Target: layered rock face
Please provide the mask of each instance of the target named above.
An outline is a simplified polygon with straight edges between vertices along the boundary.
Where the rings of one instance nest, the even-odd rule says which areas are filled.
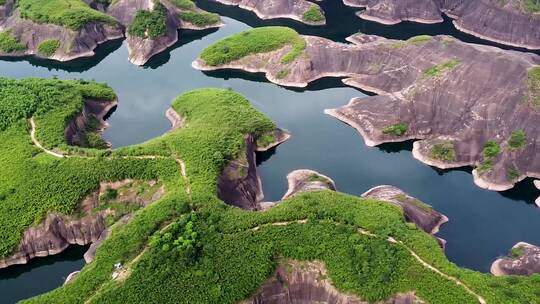
[[[520,242],[512,247],[512,252],[511,256],[498,259],[491,265],[491,271],[495,276],[510,275],[525,275],[540,274],[540,247],[522,242]]]
[[[90,2],[90,6],[115,18],[119,24],[112,25],[101,22],[88,23],[78,30],[74,30],[52,24],[36,23],[28,19],[21,18],[13,0],[7,0],[6,4],[0,7],[0,32],[9,31],[26,49],[3,54],[0,50],[0,55],[9,56],[34,55],[60,61],[67,61],[82,57],[88,57],[94,55],[94,50],[99,44],[111,40],[127,37],[129,56],[129,61],[137,65],[143,65],[153,56],[165,50],[178,41],[178,29],[188,29],[199,30],[222,26],[221,21],[210,24],[196,24],[182,20],[181,13],[189,13],[195,15],[207,14],[194,5],[190,9],[179,8],[165,0],[154,2],[154,0],[124,0],[112,1],[111,5],[106,7],[102,4]],[[157,6],[165,8],[165,33],[158,37],[137,37],[130,35],[128,29],[139,11],[153,11]],[[57,50],[52,54],[38,53],[38,47],[42,42],[50,39],[57,40],[59,44]]]
[[[276,135],[271,143],[266,143],[262,147],[253,135],[246,136],[245,143],[245,155],[235,160],[229,162],[218,179],[217,184],[217,196],[227,204],[239,207],[248,210],[257,210],[262,209],[261,202],[264,197],[260,178],[257,171],[256,162],[256,156],[255,152],[263,152],[272,148],[286,141],[290,136],[286,131],[277,129],[272,133]]]
[[[100,123],[97,131],[100,136],[104,129],[108,127],[105,117],[118,105],[117,101],[108,101],[90,100],[88,99],[84,101],[83,110],[81,114],[67,124],[65,131],[66,142],[70,145],[78,145],[83,141],[87,131],[87,127],[89,124],[91,119],[94,118]]]
[[[178,41],[178,29],[202,29],[222,26],[221,21],[215,24],[200,26],[181,20],[179,14],[185,10],[177,7],[165,0],[154,2],[154,0],[119,0],[112,3],[107,9],[107,13],[118,20],[128,29],[139,11],[151,11],[155,9],[157,5],[161,5],[165,10],[165,20],[166,29],[164,35],[155,38],[145,37],[137,37],[129,34],[129,31],[126,32],[130,62],[137,65],[143,65],[153,56],[165,50]],[[206,12],[194,7],[195,13],[204,13]]]
[[[362,194],[362,197],[375,199],[392,203],[398,205],[403,211],[406,220],[416,224],[416,226],[435,237],[434,235],[439,231],[440,226],[449,221],[448,218],[444,215],[434,210],[431,206],[424,203],[393,186],[384,185],[375,187]],[[445,240],[436,237],[443,248],[446,242]]]
[[[7,56],[35,55],[41,57],[45,57],[60,61],[68,61],[76,58],[93,56],[95,48],[100,44],[107,41],[123,37],[123,31],[119,25],[111,25],[99,22],[88,23],[78,30],[74,30],[52,24],[46,24],[36,23],[28,19],[21,18],[13,0],[8,0],[5,6],[0,8],[0,32],[7,31],[14,35],[21,44],[25,46],[24,50],[17,51],[10,53],[4,53],[0,50],[0,55]],[[41,43],[48,40],[59,40],[59,45],[55,52],[50,55],[40,54],[37,49]]]
[[[282,261],[278,266],[275,273],[259,290],[252,298],[239,302],[242,304],[283,304],[316,303],[339,304],[367,304],[368,302],[362,300],[355,296],[345,294],[338,291],[332,284],[327,275],[326,267],[321,262],[310,262]],[[404,304],[423,303],[412,293],[399,294],[384,302],[387,304]]]
[[[375,0],[344,0],[345,5],[367,8],[363,11],[358,13],[359,17],[385,24],[394,24],[403,21],[412,21],[425,23],[443,22],[441,17],[443,13],[454,19],[454,24],[458,30],[489,40],[508,45],[533,49],[540,49],[540,13],[528,12],[523,1],[519,0],[502,1],[494,0]]]
[[[304,192],[325,190],[336,191],[336,187],[334,181],[330,178],[315,171],[309,170],[295,170],[287,175],[288,185],[288,189],[287,193],[283,196],[282,201],[293,196],[296,194]]]
[[[285,64],[280,60],[290,51],[290,46],[268,53],[251,55],[222,66],[208,66],[200,59],[193,63],[195,67],[205,70],[228,68],[240,69],[252,72],[265,72],[269,81],[288,86],[306,86],[309,82],[326,76],[347,77],[344,81],[348,85],[379,94],[375,96],[354,99],[346,106],[325,112],[356,128],[370,147],[387,142],[397,142],[413,139],[422,139],[414,144],[414,156],[423,162],[443,169],[466,166],[481,166],[481,170],[475,170],[474,178],[478,186],[499,191],[510,189],[517,182],[528,176],[540,177],[540,160],[537,143],[540,139],[540,113],[537,106],[524,100],[528,92],[529,72],[540,64],[540,57],[536,55],[502,50],[496,48],[464,43],[446,36],[427,37],[421,36],[405,41],[390,40],[376,36],[356,35],[349,38],[354,44],[343,44],[317,37],[305,36],[306,46],[304,52],[294,62]],[[497,154],[487,157],[484,152],[484,146],[491,140],[499,147]],[[520,142],[516,143],[513,139],[521,136]]]
[[[100,206],[100,196],[109,189],[119,190],[125,188],[131,184],[133,180],[126,180],[117,182],[102,182],[98,190],[87,197],[79,206],[81,217],[52,213],[48,214],[42,222],[27,229],[24,233],[23,238],[18,248],[11,256],[0,259],[0,269],[16,264],[25,264],[32,258],[58,254],[73,244],[81,245],[94,244],[85,255],[85,261],[90,262],[94,257],[96,248],[108,235],[106,217],[110,215],[115,216],[115,210],[108,208],[96,211],[96,208]],[[162,197],[165,190],[161,187],[150,196],[143,198],[147,193],[126,190],[119,194],[116,201],[123,204],[137,204],[143,207]],[[154,186],[155,182],[150,180],[149,185]]]
[[[304,15],[312,6],[319,7],[315,4],[305,0],[212,0],[227,5],[239,6],[240,8],[254,12],[259,18],[263,19],[286,18],[297,20],[309,24],[313,24],[320,25],[325,24],[325,21],[312,22],[304,18]]]

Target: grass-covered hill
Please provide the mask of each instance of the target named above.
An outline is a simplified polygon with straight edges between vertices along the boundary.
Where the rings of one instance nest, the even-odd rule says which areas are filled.
[[[69,147],[60,142],[62,126],[81,110],[85,98],[108,100],[116,98],[113,91],[105,85],[85,82],[35,79],[19,80],[0,79],[0,167],[0,188],[3,194],[0,201],[0,222],[3,228],[0,241],[3,257],[16,246],[24,229],[41,220],[47,212],[56,211],[68,214],[75,212],[79,201],[95,189],[99,182],[133,178],[143,180],[158,179],[165,184],[166,194],[161,199],[138,211],[127,224],[115,225],[109,238],[98,248],[95,260],[86,266],[72,282],[49,293],[30,299],[25,303],[235,303],[251,296],[271,274],[281,258],[309,261],[317,260],[325,263],[329,278],[338,289],[372,302],[386,299],[397,293],[411,291],[428,303],[478,303],[479,296],[490,303],[538,303],[540,292],[540,276],[522,277],[496,277],[459,268],[448,261],[434,239],[404,220],[401,210],[388,203],[327,191],[312,192],[298,195],[265,212],[250,212],[226,205],[216,197],[216,180],[229,159],[237,158],[244,151],[244,138],[248,133],[258,137],[276,128],[271,121],[253,108],[245,98],[231,90],[203,89],[188,92],[174,100],[172,106],[185,120],[185,126],[144,144],[111,151],[101,151]],[[28,120],[32,118],[36,125],[37,137],[46,147],[69,156],[61,158],[47,155],[30,141]],[[115,270],[115,263],[122,263],[123,269]]]

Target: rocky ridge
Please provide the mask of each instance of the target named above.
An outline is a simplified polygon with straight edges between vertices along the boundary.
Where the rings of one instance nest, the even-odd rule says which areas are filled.
[[[501,1],[491,0],[379,0],[344,0],[345,5],[366,9],[356,14],[361,18],[384,24],[394,24],[404,21],[411,21],[423,23],[434,23],[443,22],[442,14],[444,14],[453,19],[453,23],[458,30],[484,39],[512,46],[536,50],[540,49],[540,12],[532,12],[527,10],[523,1],[519,0]]]
[[[152,57],[173,45],[178,41],[178,29],[200,30],[222,26],[221,21],[213,24],[197,25],[181,19],[181,13],[186,12],[197,14],[207,13],[194,6],[189,9],[178,8],[167,0],[162,0],[155,2],[151,0],[125,0],[113,1],[109,7],[102,4],[91,3],[93,7],[114,18],[119,22],[115,24],[108,24],[101,22],[88,23],[78,30],[71,29],[57,25],[44,23],[36,23],[28,19],[21,18],[20,14],[13,0],[7,0],[6,4],[0,7],[0,32],[9,32],[25,48],[8,52],[0,51],[0,56],[18,56],[31,55],[61,61],[69,61],[77,58],[93,56],[95,48],[100,44],[108,41],[123,38],[127,38],[130,62],[137,65],[143,65]],[[166,29],[164,35],[152,38],[146,37],[136,37],[129,34],[129,28],[136,15],[140,11],[151,11],[158,6],[165,9]],[[39,45],[46,40],[58,41],[58,47],[51,55],[38,52]]]
[[[240,304],[251,304],[274,303],[288,304],[299,303],[317,303],[340,304],[366,304],[370,302],[363,301],[356,296],[344,294],[336,289],[328,277],[326,268],[324,264],[318,261],[310,262],[302,262],[291,260],[282,260],[278,265],[274,275],[264,283],[256,294],[251,298],[240,302]],[[405,304],[424,303],[412,293],[399,294],[384,302],[386,304]]]
[[[285,86],[306,87],[309,82],[325,77],[345,77],[343,83],[380,95],[354,99],[346,106],[325,112],[356,128],[369,146],[415,139],[413,155],[424,163],[444,169],[467,166],[479,166],[474,172],[475,183],[480,187],[500,191],[512,188],[515,183],[527,177],[540,177],[540,156],[536,153],[539,133],[540,112],[537,106],[523,101],[527,92],[528,72],[540,65],[540,57],[533,54],[505,51],[493,47],[464,43],[447,36],[420,36],[404,41],[391,40],[380,37],[358,34],[347,38],[352,44],[337,43],[320,37],[304,36],[306,43],[304,54],[291,63],[285,64],[280,60],[290,51],[290,45],[269,53],[250,55],[221,66],[209,66],[200,58],[193,63],[194,67],[202,70],[239,69],[251,72],[263,72],[270,81]],[[484,155],[484,147],[490,141],[494,141],[500,149],[497,155],[488,157]],[[511,147],[510,142],[514,135],[522,132],[526,135],[517,147]]]
[[[317,4],[304,0],[212,0],[227,5],[236,6],[242,9],[254,12],[259,18],[264,19],[287,18],[293,19],[311,25],[325,25],[325,20],[313,22],[305,19],[304,15],[310,8],[315,7],[322,13],[322,11]]]
[[[520,242],[512,247],[512,251],[510,256],[497,259],[491,266],[491,273],[497,276],[508,275],[525,275],[540,274],[540,247],[523,242]]]

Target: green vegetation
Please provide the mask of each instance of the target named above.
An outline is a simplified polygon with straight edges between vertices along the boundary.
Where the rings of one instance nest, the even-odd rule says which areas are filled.
[[[398,123],[386,126],[382,129],[383,134],[389,135],[400,136],[404,135],[407,132],[408,128],[408,124],[403,122],[399,122],[401,123]]]
[[[523,6],[524,4],[525,11],[532,14],[539,13],[540,13],[540,0],[522,0]]]
[[[193,1],[189,0],[170,0],[171,3],[177,7],[184,10],[189,10],[193,11],[196,9],[196,5]]]
[[[7,31],[3,32],[0,32],[0,51],[7,53],[11,53],[19,51],[22,51],[26,49],[26,46],[18,41],[18,40],[11,32]]]
[[[514,182],[518,180],[520,176],[520,172],[519,171],[515,166],[516,165],[512,165],[507,168],[506,176],[507,174],[507,180],[511,182]]]
[[[501,150],[499,145],[496,141],[492,140],[488,140],[484,145],[483,154],[485,158],[493,158],[498,156]]]
[[[276,142],[276,139],[272,131],[268,133],[262,135],[258,138],[256,143],[258,147],[266,147]]]
[[[6,5],[5,4],[7,0],[0,0],[0,6]]]
[[[76,30],[91,22],[102,22],[110,24],[116,24],[117,22],[114,18],[91,8],[82,0],[50,0],[46,1],[42,0],[17,0],[18,9],[22,18],[29,19],[37,23],[50,23],[66,27],[71,29]]]
[[[317,174],[311,174],[307,179],[306,181],[309,182],[320,182],[326,183],[330,182],[324,177]]]
[[[477,168],[477,170],[480,172],[478,173],[483,173],[487,172],[491,170],[493,165],[493,161],[490,159],[487,159],[483,160]]]
[[[454,144],[450,142],[440,142],[442,143],[438,143],[434,144],[431,148],[430,155],[431,158],[443,161],[451,161],[455,160],[455,155]]]
[[[524,96],[524,100],[529,104],[535,107],[540,106],[540,67],[536,67],[528,70],[527,85],[527,91]]]
[[[428,35],[418,35],[420,36],[415,36],[408,39],[408,40],[396,42],[391,44],[390,45],[391,48],[399,49],[408,46],[408,45],[419,46],[423,45],[433,40],[433,37]]]
[[[133,36],[143,38],[147,38],[154,39],[165,35],[167,30],[166,21],[166,9],[162,4],[157,3],[152,11],[142,10],[138,11],[128,29],[128,33]]]
[[[319,6],[315,4],[312,4],[310,8],[306,11],[304,13],[302,17],[302,20],[312,23],[319,23],[325,21],[325,18]]]
[[[220,17],[218,14],[205,12],[180,12],[179,14],[179,18],[183,21],[188,22],[196,26],[201,27],[212,25],[217,23],[220,21]]]
[[[451,71],[455,69],[461,62],[459,59],[452,59],[440,64],[435,65],[423,71],[422,76],[424,78],[432,78],[442,74],[443,73]]]
[[[48,57],[54,55],[60,45],[60,41],[56,39],[49,39],[42,41],[38,46],[38,54]]]
[[[526,135],[525,131],[521,129],[521,130],[512,131],[510,139],[508,140],[509,150],[511,151],[515,151],[520,150],[524,148],[526,144]]]
[[[304,261],[320,260],[326,264],[329,278],[338,289],[372,302],[380,301],[400,292],[414,291],[423,300],[430,303],[477,303],[477,299],[459,285],[422,265],[408,250],[413,250],[422,260],[450,276],[457,278],[490,303],[534,303],[540,290],[540,276],[536,275],[509,280],[460,268],[448,261],[434,238],[404,221],[402,212],[396,205],[329,191],[319,191],[300,194],[265,212],[251,212],[225,205],[216,196],[216,180],[227,163],[245,153],[245,135],[250,134],[258,138],[274,130],[276,125],[252,107],[245,98],[229,90],[204,89],[188,92],[176,99],[172,106],[187,122],[187,126],[140,145],[104,152],[83,149],[71,150],[72,157],[59,159],[45,154],[31,144],[26,118],[34,117],[38,139],[49,147],[65,150],[62,130],[68,120],[81,112],[84,97],[114,100],[114,93],[106,86],[89,82],[30,79],[26,80],[1,79],[0,94],[0,194],[1,251],[4,257],[18,244],[23,230],[33,223],[39,222],[48,211],[74,214],[80,201],[97,188],[99,181],[116,181],[129,178],[142,181],[161,180],[167,192],[161,199],[135,212],[133,218],[125,224],[106,219],[112,230],[110,236],[98,249],[95,260],[84,267],[75,280],[53,291],[25,301],[33,303],[235,303],[252,295],[273,272],[280,257]],[[123,189],[102,194],[108,201],[105,207],[117,208]],[[116,279],[111,278],[117,262],[125,266]],[[187,176],[182,176],[178,159],[184,162]],[[387,241],[390,236],[399,241],[395,243]],[[362,229],[374,235],[358,233]]]
[[[519,258],[524,254],[525,248],[522,246],[517,246],[519,247],[514,247],[511,249],[510,256],[513,258]]]
[[[242,58],[249,55],[270,52],[281,48],[287,45],[292,45],[291,51],[282,58],[281,62],[285,64],[292,62],[302,53],[305,48],[305,41],[297,32],[292,29],[284,27],[263,27],[249,30],[233,35],[218,42],[204,49],[200,56],[205,63],[211,66],[223,65]]]

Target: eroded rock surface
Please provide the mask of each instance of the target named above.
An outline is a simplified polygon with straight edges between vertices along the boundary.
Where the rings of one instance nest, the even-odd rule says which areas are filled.
[[[397,142],[413,139],[421,139],[414,144],[414,156],[425,163],[442,168],[451,168],[465,166],[481,166],[481,170],[475,170],[474,177],[476,184],[484,188],[500,191],[512,188],[514,184],[527,176],[540,177],[540,156],[537,152],[540,133],[540,114],[538,106],[524,101],[528,91],[528,72],[540,64],[540,57],[533,54],[505,51],[492,47],[464,43],[447,36],[426,37],[422,36],[405,41],[390,40],[379,37],[358,34],[349,38],[353,44],[336,43],[320,37],[304,36],[306,47],[302,55],[290,64],[284,64],[281,60],[290,50],[290,46],[268,53],[251,55],[222,66],[209,66],[199,59],[193,64],[196,68],[207,70],[226,68],[240,69],[252,72],[264,72],[269,80],[282,85],[303,87],[314,80],[327,76],[348,77],[343,81],[348,85],[379,94],[375,96],[353,99],[347,106],[325,112],[356,128],[370,146],[388,142]],[[501,148],[498,154],[488,158],[483,153],[484,145],[492,140]],[[525,134],[525,141],[517,148],[510,147],[509,141],[515,132]]]
[[[339,291],[334,287],[328,277],[326,268],[324,264],[318,261],[310,262],[302,262],[287,260],[279,263],[275,273],[269,280],[265,282],[256,294],[252,298],[239,302],[242,304],[281,304],[310,303],[345,304],[366,304],[370,302],[362,300],[356,296],[346,294]],[[384,302],[388,304],[403,304],[424,303],[412,293],[399,294]]]
[[[136,181],[128,180],[116,182],[101,182],[99,190],[91,194],[80,204],[79,211],[80,216],[69,216],[57,213],[51,213],[39,224],[28,228],[24,233],[23,238],[17,250],[10,256],[0,260],[0,269],[16,264],[25,264],[32,258],[58,254],[72,244],[85,245],[103,240],[107,235],[107,217],[119,215],[112,206],[104,206],[109,202],[104,200],[103,196],[108,191],[114,190],[117,195],[114,199],[114,203],[125,204],[135,204],[143,207],[160,198],[164,193],[164,189],[154,181],[140,183],[144,184],[150,189],[154,188],[151,193],[130,188]],[[85,259],[91,261],[95,252],[95,245],[87,257],[85,253]]]
[[[334,181],[330,178],[315,171],[311,170],[295,170],[287,175],[288,185],[288,189],[287,193],[283,196],[282,200],[289,198],[299,193],[311,191],[316,191],[327,190],[336,191],[336,187]]]
[[[525,275],[540,274],[540,247],[523,242],[520,242],[513,246],[510,256],[498,259],[491,265],[491,271],[495,276],[510,275]]]
[[[228,5],[238,6],[240,8],[254,12],[259,18],[263,19],[286,18],[297,20],[309,24],[321,25],[326,23],[324,20],[316,22],[305,20],[304,15],[310,8],[314,6],[321,10],[315,3],[304,0],[213,0],[213,1]]]
[[[403,211],[406,220],[413,223],[422,230],[434,236],[439,230],[440,226],[449,221],[448,218],[435,210],[430,206],[411,196],[399,189],[392,186],[384,185],[375,187],[362,194],[362,197],[375,199],[392,203],[400,206]],[[446,240],[436,237],[443,248]]]
[[[533,12],[526,9],[525,1],[517,0],[500,1],[496,0],[364,0],[343,0],[346,5],[365,8],[365,10],[358,13],[359,17],[385,24],[394,24],[403,21],[412,21],[424,23],[434,23],[443,21],[441,15],[445,14],[455,20],[454,24],[458,30],[489,40],[504,44],[532,49],[540,49],[540,12]]]
[[[217,185],[217,196],[226,203],[243,209],[252,210],[257,210],[262,209],[261,202],[264,197],[260,178],[257,171],[255,151],[262,152],[272,148],[286,141],[291,136],[285,131],[277,129],[272,133],[277,135],[272,142],[267,143],[263,146],[258,145],[258,139],[251,135],[248,135],[245,140],[245,154],[238,159],[230,161],[218,178]]]
[[[7,0],[6,4],[0,7],[0,32],[10,32],[27,49],[14,51],[7,53],[0,51],[1,56],[11,56],[34,55],[40,57],[44,57],[60,61],[67,61],[82,57],[94,56],[94,49],[100,44],[107,41],[127,37],[129,61],[137,65],[143,65],[153,56],[167,49],[178,41],[178,29],[188,29],[199,30],[222,26],[221,21],[211,24],[195,24],[182,20],[181,13],[188,12],[194,14],[203,14],[207,13],[194,6],[188,9],[177,7],[166,0],[155,1],[151,0],[122,0],[114,1],[108,6],[98,3],[90,3],[91,7],[115,18],[119,22],[115,24],[107,24],[103,22],[88,23],[79,30],[73,30],[58,25],[42,23],[36,23],[28,19],[21,18],[18,10],[13,0]],[[129,27],[139,11],[152,11],[158,7],[165,11],[165,33],[158,37],[136,37],[129,34]],[[43,54],[38,52],[39,43],[50,39],[59,40],[59,46],[53,54]]]
[[[60,61],[68,61],[76,58],[93,56],[95,48],[101,43],[123,37],[123,32],[121,26],[97,22],[88,23],[78,30],[74,30],[52,24],[36,23],[28,19],[22,19],[13,0],[7,0],[6,5],[0,8],[0,32],[10,32],[26,49],[7,53],[0,51],[0,55],[5,56],[11,56],[34,55],[40,57],[45,57]],[[38,46],[45,40],[59,40],[59,45],[56,51],[52,55],[38,53]]]

